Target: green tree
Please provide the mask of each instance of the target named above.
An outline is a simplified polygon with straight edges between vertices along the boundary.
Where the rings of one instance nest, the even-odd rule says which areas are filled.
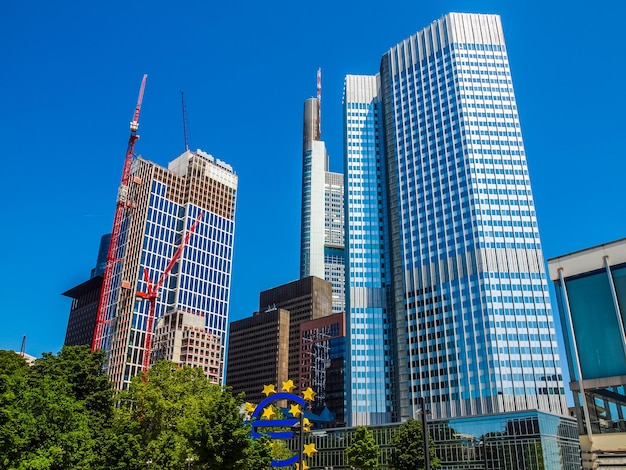
[[[101,467],[101,456],[98,450],[111,413],[111,386],[102,368],[104,356],[100,354],[91,354],[88,347],[64,347],[58,356],[46,354],[31,367],[15,366],[15,360],[8,366],[4,365],[0,390],[0,468],[39,469],[87,469]]]
[[[392,441],[393,446],[391,467],[395,470],[423,470],[425,466],[424,457],[424,439],[421,422],[413,419],[410,419],[399,427],[397,432]],[[440,468],[440,461],[435,455],[435,444],[433,439],[429,435],[429,446],[430,468]]]
[[[143,461],[151,460],[153,470],[185,468],[187,458],[193,458],[193,469],[267,469],[271,462],[269,443],[265,440],[254,442],[249,438],[249,427],[243,425],[243,417],[240,411],[243,400],[242,396],[235,397],[226,389],[209,382],[200,368],[178,367],[170,361],[158,361],[152,367],[146,377],[134,377],[128,391],[120,395],[120,416],[126,416],[132,422],[137,422]],[[135,441],[127,438],[126,443],[133,446]]]
[[[368,470],[377,468],[380,454],[380,448],[375,442],[372,432],[364,426],[361,426],[356,429],[351,445],[346,449],[347,464],[362,470]]]
[[[58,355],[46,354],[31,367],[18,355],[9,351],[0,351],[0,469],[37,470],[142,470],[149,460],[151,470],[187,468],[187,459],[193,459],[193,469],[268,469],[271,463],[271,449],[267,439],[251,440],[240,410],[244,398],[233,396],[228,389],[210,383],[199,368],[179,367],[168,361],[157,362],[147,375],[133,379],[129,389],[114,396],[110,382],[103,370],[105,356],[102,352],[91,353],[88,347],[64,347]]]

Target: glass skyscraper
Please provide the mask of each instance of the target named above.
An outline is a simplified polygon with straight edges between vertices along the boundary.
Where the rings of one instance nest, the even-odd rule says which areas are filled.
[[[399,420],[418,415],[418,398],[424,397],[434,418],[447,418],[531,409],[567,414],[555,329],[520,125],[500,18],[496,15],[450,13],[392,48],[382,58],[378,76],[346,76],[344,100],[348,290],[349,380],[352,384],[347,416],[353,425]]]
[[[389,281],[387,203],[382,154],[381,104],[379,98],[377,76],[348,76],[345,81],[344,100],[344,170],[346,232],[346,309],[348,316],[349,354],[346,361],[347,421],[353,425],[368,424],[382,424],[397,420],[397,416],[392,416],[394,398],[391,394],[398,389],[394,383],[394,364],[395,345],[389,295]]]
[[[309,98],[304,105],[302,184],[300,278],[315,276],[332,283],[332,300],[334,312],[345,312],[345,268],[344,245],[344,198],[343,175],[329,171],[329,159],[324,141],[321,140],[320,117],[320,104],[317,98]]]
[[[107,352],[107,371],[117,389],[125,389],[133,377],[141,372],[144,354],[181,363],[202,364],[209,379],[217,383],[223,383],[223,375],[233,250],[235,204],[238,179],[231,166],[198,149],[196,152],[187,151],[171,162],[167,169],[141,158],[134,160],[131,170],[130,200],[134,202],[123,219],[117,256],[120,261],[114,267],[111,292],[106,293],[106,322],[102,349]],[[199,357],[198,346],[190,358],[159,356],[154,347],[152,351],[145,350],[149,303],[136,297],[136,292],[145,292],[147,288],[144,271],[148,273],[153,282],[157,281],[180,244],[185,233],[201,213],[204,214],[176,264],[162,286],[156,302],[154,329],[161,318],[173,313],[198,317],[193,325],[202,324],[203,346],[211,342],[211,356]],[[162,336],[168,337],[168,332],[161,332]]]

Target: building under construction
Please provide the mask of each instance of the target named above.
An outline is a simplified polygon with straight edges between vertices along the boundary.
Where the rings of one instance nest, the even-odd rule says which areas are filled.
[[[237,177],[230,166],[199,150],[195,152],[186,151],[165,168],[139,157],[132,164],[128,198],[130,205],[122,222],[118,251],[119,257],[113,269],[110,293],[103,293],[106,305],[101,347],[108,353],[108,372],[117,389],[122,389],[156,357],[184,364],[201,365],[210,379],[217,383],[222,383],[231,271]],[[137,295],[156,288],[158,292],[152,307],[150,300]],[[145,334],[152,335],[155,324],[159,331],[153,346]],[[187,231],[186,245],[179,251]],[[184,352],[182,348],[182,336],[186,337]],[[179,334],[167,332],[169,326]]]
[[[139,117],[146,79],[144,74],[130,130],[130,136],[122,173],[112,231],[102,278],[102,289],[96,314],[92,350],[103,349],[107,354],[107,371],[116,389],[125,389],[133,377],[147,370],[155,359],[167,359],[178,363],[202,367],[207,377],[215,383],[223,384],[223,374],[230,288],[236,194],[238,179],[231,166],[200,150],[194,152],[189,150],[185,119],[185,151],[165,168],[140,157],[134,158],[134,147],[138,137]]]

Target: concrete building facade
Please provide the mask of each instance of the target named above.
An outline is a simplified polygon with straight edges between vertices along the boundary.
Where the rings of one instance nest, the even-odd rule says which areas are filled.
[[[168,359],[180,365],[188,365],[194,367],[202,368],[206,377],[215,384],[219,384],[223,373],[224,364],[222,339],[207,331],[205,324],[206,318],[202,315],[184,311],[176,308],[166,313],[157,321],[153,346],[153,360]]]
[[[284,309],[289,311],[289,350],[288,371],[289,379],[293,380],[297,387],[301,389],[301,377],[302,361],[300,355],[300,325],[304,322],[332,315],[332,287],[330,283],[320,278],[310,276],[264,291],[260,293],[259,311],[270,308]]]
[[[266,396],[261,393],[265,385],[274,384],[279,386],[290,378],[288,373],[289,355],[290,311],[280,308],[270,308],[264,311],[257,312],[251,317],[232,322],[230,326],[226,384],[232,388],[234,394],[245,393],[246,401],[259,404]]]

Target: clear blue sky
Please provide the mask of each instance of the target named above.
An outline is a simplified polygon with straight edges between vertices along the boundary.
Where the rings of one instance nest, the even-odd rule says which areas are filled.
[[[625,90],[626,42],[623,35],[626,5],[622,0],[568,1],[501,0],[497,1],[452,0],[374,1],[367,0],[176,2],[154,1],[5,1],[0,9],[0,135],[2,223],[0,234],[2,250],[0,277],[0,349],[19,349],[23,334],[27,335],[27,352],[34,355],[61,349],[71,301],[59,294],[87,279],[95,262],[100,235],[110,231],[130,121],[143,73],[148,75],[136,152],[164,166],[184,150],[180,90],[186,93],[191,148],[200,148],[231,164],[240,177],[230,319],[246,317],[257,308],[259,292],[298,278],[302,109],[304,100],[316,93],[316,69],[323,68],[323,137],[328,144],[333,171],[342,171],[341,94],[345,74],[376,74],[381,56],[388,48],[450,11],[499,13],[502,17],[546,259],[626,236]]]

